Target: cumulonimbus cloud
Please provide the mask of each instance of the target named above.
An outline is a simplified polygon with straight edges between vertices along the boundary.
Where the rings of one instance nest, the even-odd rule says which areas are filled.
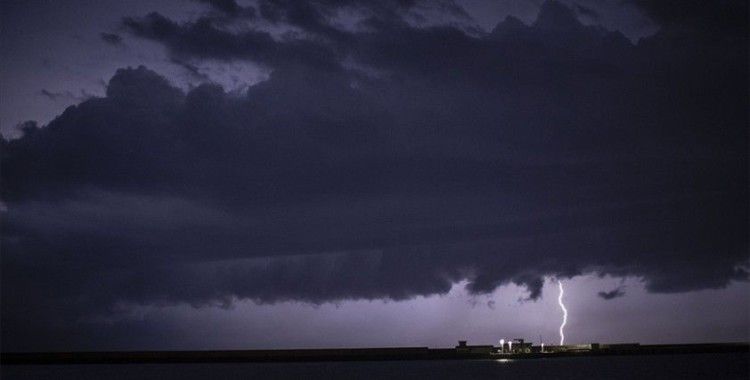
[[[374,9],[358,30],[335,29],[324,13],[287,13],[278,19],[309,31],[302,39],[279,40],[264,31],[231,31],[210,17],[182,24],[157,14],[125,22],[132,34],[162,43],[177,57],[250,60],[273,68],[270,78],[237,97],[210,83],[184,92],[145,67],[120,69],[110,81],[105,96],[74,105],[43,128],[26,128],[22,138],[2,142],[3,254],[2,299],[3,340],[13,346],[34,334],[46,339],[86,316],[111,313],[117,303],[220,305],[237,298],[268,302],[299,300],[314,302],[360,298],[406,298],[449,291],[451,284],[467,279],[470,292],[483,293],[510,282],[527,286],[531,298],[540,297],[543,276],[565,277],[589,272],[642,277],[652,292],[674,292],[723,287],[734,280],[747,280],[748,206],[746,47],[732,36],[702,40],[699,31],[667,29],[634,45],[618,33],[580,24],[571,9],[550,1],[531,26],[509,17],[489,34],[477,36],[451,26],[417,27],[396,18],[397,10]],[[211,2],[232,14],[242,14],[228,2]]]

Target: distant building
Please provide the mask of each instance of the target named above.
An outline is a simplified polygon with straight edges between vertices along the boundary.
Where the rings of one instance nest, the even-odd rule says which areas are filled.
[[[638,343],[619,343],[615,344],[604,344],[600,345],[601,350],[620,351],[625,351],[636,350],[640,348],[640,344]]]
[[[544,350],[546,352],[552,353],[557,352],[581,352],[596,351],[600,349],[600,344],[596,343],[591,343],[589,344],[583,344],[561,345],[545,345]]]
[[[498,353],[511,354],[524,353],[528,353],[532,352],[532,343],[523,341],[525,340],[519,338],[506,342],[501,340],[501,345],[498,349]]]
[[[641,346],[637,343],[603,344],[595,343],[582,344],[552,345],[543,344],[535,345],[520,338],[510,340],[500,339],[497,346],[489,345],[468,345],[466,340],[460,340],[455,348],[455,352],[459,354],[485,354],[508,355],[571,353],[606,352],[618,352],[638,350]]]
[[[478,354],[488,354],[494,352],[495,347],[491,345],[467,345],[467,341],[463,340],[458,342],[458,344],[455,349],[457,353]]]

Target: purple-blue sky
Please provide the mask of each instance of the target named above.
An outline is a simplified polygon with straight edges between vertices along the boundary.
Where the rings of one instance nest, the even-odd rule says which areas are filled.
[[[460,339],[492,344],[501,338],[558,341],[557,278],[565,282],[568,311],[567,342],[613,341],[674,342],[750,340],[748,228],[747,2],[549,1],[294,1],[177,0],[173,1],[6,1],[1,4],[0,123],[2,158],[1,350],[170,349],[420,345],[447,346]]]

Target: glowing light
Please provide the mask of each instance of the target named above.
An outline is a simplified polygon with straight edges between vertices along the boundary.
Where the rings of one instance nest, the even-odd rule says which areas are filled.
[[[563,345],[565,337],[564,334],[564,328],[567,322],[567,310],[562,301],[564,293],[562,282],[558,280],[559,289],[559,293],[558,302],[563,312],[563,320],[561,325],[559,329],[560,339],[560,345]]]

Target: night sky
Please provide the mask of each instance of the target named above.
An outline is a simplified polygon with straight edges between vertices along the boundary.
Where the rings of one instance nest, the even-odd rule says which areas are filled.
[[[6,0],[0,3],[1,256],[1,350],[6,351],[153,349],[218,349],[371,346],[452,346],[459,338],[482,344],[515,337],[555,344],[562,314],[557,304],[557,281],[563,281],[569,316],[565,342],[671,342],[746,341],[750,339],[750,255],[748,245],[748,5],[746,1],[503,1],[332,0],[27,1]]]

